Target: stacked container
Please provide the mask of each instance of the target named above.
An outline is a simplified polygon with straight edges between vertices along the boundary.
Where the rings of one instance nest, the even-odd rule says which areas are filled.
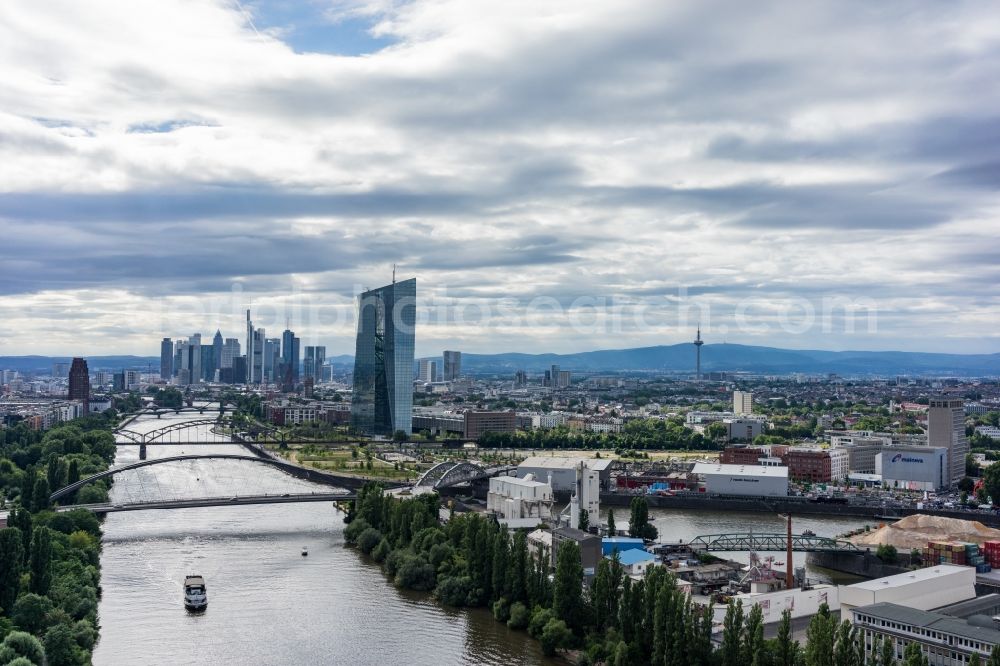
[[[983,545],[983,553],[987,565],[992,568],[1000,568],[1000,541],[986,541]]]
[[[977,573],[985,573],[991,571],[993,566],[1000,566],[1000,542],[989,542],[981,549],[976,543],[962,542],[930,541],[924,551],[924,561],[928,567],[938,564],[949,564],[965,566],[975,566]]]

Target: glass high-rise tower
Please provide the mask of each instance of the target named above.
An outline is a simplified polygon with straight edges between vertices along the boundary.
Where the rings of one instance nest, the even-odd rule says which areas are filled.
[[[359,295],[359,305],[352,404],[352,426],[366,433],[389,435],[400,429],[410,435],[412,428],[413,365],[414,361],[416,280],[411,279],[364,292]]]

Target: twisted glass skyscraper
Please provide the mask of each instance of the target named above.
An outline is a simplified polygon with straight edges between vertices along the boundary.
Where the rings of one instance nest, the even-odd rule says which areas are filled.
[[[413,363],[414,359],[416,279],[411,279],[364,292],[359,295],[359,306],[352,403],[352,426],[366,433],[389,435],[400,429],[410,435],[412,428]]]

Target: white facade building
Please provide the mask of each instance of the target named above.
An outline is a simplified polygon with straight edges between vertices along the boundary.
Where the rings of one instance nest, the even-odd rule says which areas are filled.
[[[696,463],[692,471],[704,481],[706,492],[712,494],[784,497],[788,495],[788,467],[708,463]]]
[[[751,414],[753,410],[752,401],[753,396],[752,392],[738,391],[733,391],[733,413],[738,416],[742,415]]]

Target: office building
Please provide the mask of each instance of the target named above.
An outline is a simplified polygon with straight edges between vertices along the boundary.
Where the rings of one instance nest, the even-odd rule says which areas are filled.
[[[264,342],[262,378],[265,383],[280,383],[281,379],[281,338],[266,338]]]
[[[417,380],[426,383],[431,383],[437,381],[437,363],[435,360],[427,359],[420,359]]]
[[[63,362],[57,362],[52,364],[52,376],[55,378],[63,378],[67,377],[70,370],[70,364]]]
[[[202,359],[201,340],[200,334],[194,334],[188,338],[186,342],[181,344],[181,359],[180,370],[186,371],[184,375],[184,381],[178,381],[182,384],[191,384],[198,383],[201,378]]]
[[[255,352],[254,348],[255,338],[255,333],[251,317],[250,309],[246,310],[246,350],[247,364],[246,384],[253,384],[258,383],[260,378],[254,375],[254,362]],[[257,354],[259,359],[263,350],[258,350]],[[256,367],[260,367],[259,363]]]
[[[1000,631],[996,622],[986,615],[963,618],[955,617],[940,611],[920,610],[904,605],[885,602],[858,608],[853,611],[854,626],[862,633],[866,658],[876,660],[883,640],[891,641],[895,663],[903,664],[906,647],[913,642],[919,644],[923,655],[931,666],[962,666],[970,663],[973,654],[977,654],[981,664],[987,664],[994,647],[1000,642]]]
[[[304,350],[303,369],[303,374],[304,378],[311,378],[316,382],[322,380],[322,369],[325,362],[325,355],[326,351],[325,346],[306,346]]]
[[[123,391],[125,384],[125,376],[123,371],[118,373],[114,373],[112,377],[112,391]],[[185,369],[183,372],[187,372]]]
[[[207,381],[214,381],[215,371],[214,345],[201,345],[200,379]]]
[[[738,416],[750,414],[753,412],[752,400],[753,396],[752,392],[738,391],[733,391],[733,413]]]
[[[221,368],[222,358],[224,346],[224,340],[221,334],[221,331],[217,329],[215,336],[213,337],[212,350],[212,364],[209,370],[205,372],[206,379],[210,381],[214,381],[216,376],[216,371]]]
[[[464,436],[468,439],[477,439],[486,432],[515,432],[517,424],[517,414],[512,411],[467,411],[464,415]]]
[[[244,354],[233,358],[233,362],[230,375],[232,383],[237,384],[246,384],[249,371],[247,358]]]
[[[284,386],[283,390],[288,391],[292,390],[299,380],[300,352],[300,339],[290,330],[286,329],[282,334],[282,380],[281,382]]]
[[[846,449],[826,449],[810,447],[790,447],[782,457],[788,467],[789,477],[795,480],[816,483],[840,482],[848,476],[850,456]]]
[[[965,459],[969,451],[969,444],[965,434],[965,422],[964,401],[960,398],[934,398],[929,401],[928,418],[928,445],[934,447],[943,447],[948,449],[948,455],[950,470],[949,484],[956,483],[965,476]]]
[[[443,351],[443,381],[452,381],[458,379],[461,374],[461,351]]]
[[[90,383],[87,362],[82,358],[73,358],[71,365],[68,371],[69,379],[69,387],[68,396],[70,400],[78,400],[84,403],[84,413],[89,412]]]
[[[234,359],[240,355],[241,351],[239,339],[233,338],[226,338],[224,341],[221,354],[220,369],[232,368]]]
[[[124,390],[131,390],[140,388],[141,384],[141,372],[137,370],[123,370],[124,378]]]
[[[352,402],[352,426],[366,433],[390,435],[399,429],[410,435],[412,420],[412,378],[414,354],[416,309],[416,279],[411,279],[360,293],[358,301],[359,308]]]
[[[174,347],[173,342],[170,337],[164,337],[161,342],[160,365],[160,378],[165,381],[169,381],[173,374]]]
[[[111,386],[112,380],[112,373],[105,371],[97,371],[94,376],[94,380],[93,384],[99,387]]]

